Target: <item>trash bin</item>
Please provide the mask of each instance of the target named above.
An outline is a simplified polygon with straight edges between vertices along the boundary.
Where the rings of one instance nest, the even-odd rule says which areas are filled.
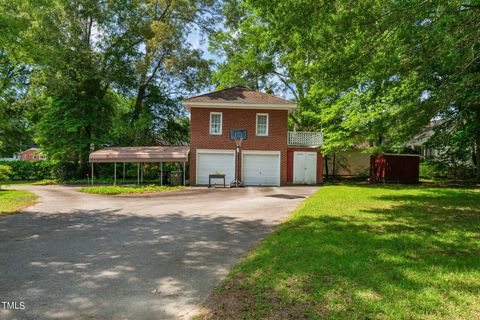
[[[183,172],[181,171],[172,171],[170,174],[170,184],[173,186],[179,186],[183,184]]]

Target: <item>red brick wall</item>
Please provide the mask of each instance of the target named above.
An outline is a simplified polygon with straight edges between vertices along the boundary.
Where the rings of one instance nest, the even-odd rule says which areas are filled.
[[[24,161],[30,161],[28,162],[34,161],[38,161],[43,159],[40,159],[40,155],[38,151],[36,150],[26,150],[24,151],[19,153],[19,160]],[[36,158],[35,159],[33,158],[34,154]]]
[[[284,110],[259,110],[216,108],[199,108],[191,107],[191,114],[190,137],[190,185],[195,184],[196,178],[196,149],[235,149],[235,145],[234,141],[230,140],[230,130],[235,129],[247,129],[247,140],[242,142],[241,150],[273,150],[280,151],[281,155],[280,182],[284,185],[287,181],[287,151],[288,111]],[[256,136],[256,113],[269,113],[269,123],[268,136]],[[210,135],[209,129],[210,121],[210,112],[222,112],[222,135]]]
[[[294,158],[294,152],[297,151],[313,152],[317,152],[317,183],[319,184],[323,182],[323,156],[321,152],[317,148],[299,147],[288,147],[287,156],[287,183],[293,183]]]

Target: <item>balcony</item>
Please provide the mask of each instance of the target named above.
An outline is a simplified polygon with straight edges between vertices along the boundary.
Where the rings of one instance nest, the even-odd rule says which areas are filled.
[[[287,142],[289,146],[317,147],[323,145],[323,137],[322,133],[316,132],[293,132],[289,131],[288,134],[288,138]]]

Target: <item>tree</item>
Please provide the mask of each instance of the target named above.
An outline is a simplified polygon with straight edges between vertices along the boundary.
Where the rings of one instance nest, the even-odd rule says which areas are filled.
[[[187,37],[194,28],[205,31],[215,18],[214,0],[130,0],[126,1],[60,0],[27,1],[13,0],[4,4],[0,9],[0,25],[5,27],[8,32],[0,36],[6,44],[0,53],[8,58],[8,65],[1,64],[2,79],[9,80],[6,87],[11,96],[0,104],[0,116],[8,120],[0,123],[0,132],[9,134],[15,142],[8,142],[5,134],[0,146],[9,146],[11,150],[17,149],[21,135],[27,140],[33,138],[51,158],[74,163],[79,177],[85,172],[90,146],[146,144],[185,143],[188,138],[188,121],[179,103],[180,97],[190,91],[199,90],[208,83],[210,61],[203,60],[201,51],[188,45]]]
[[[188,35],[196,28],[204,30],[214,23],[216,16],[212,7],[215,2],[211,0],[197,0],[193,1],[175,0],[156,1],[144,0],[128,8],[128,15],[123,23],[125,31],[118,37],[124,37],[123,41],[117,41],[117,51],[119,46],[123,47],[122,51],[130,58],[124,68],[129,71],[126,77],[118,82],[124,92],[131,97],[133,103],[129,124],[134,129],[129,136],[124,136],[123,139],[135,144],[149,142],[158,142],[157,127],[165,126],[172,116],[172,112],[181,117],[185,114],[179,110],[177,99],[187,92],[202,90],[208,82],[210,61],[203,59],[201,51],[190,46],[187,40]]]
[[[339,149],[351,147],[359,142],[368,141],[377,149],[390,150],[397,148],[433,118],[442,117],[451,110],[456,110],[453,116],[464,121],[473,127],[478,128],[479,96],[479,27],[478,22],[480,6],[468,1],[389,1],[309,1],[282,0],[274,2],[264,0],[252,1],[238,1],[239,10],[230,2],[225,7],[228,17],[240,13],[240,17],[227,19],[228,32],[232,32],[233,36],[220,35],[213,39],[213,48],[225,53],[225,62],[220,67],[216,79],[222,82],[230,82],[232,69],[246,81],[252,78],[249,72],[253,71],[258,75],[280,84],[291,91],[300,107],[294,114],[298,126],[312,130],[322,130],[327,138],[323,151],[327,154]],[[262,57],[262,63],[270,68],[250,68],[254,57]],[[470,137],[479,150],[479,140],[475,129]],[[462,114],[475,114],[467,118]]]
[[[28,27],[28,20],[23,16],[13,16],[21,2],[17,0],[11,1],[0,1],[0,43],[2,44],[0,50],[0,156],[11,156],[23,146],[31,144],[32,133],[29,129],[29,120],[26,114],[27,110],[24,109],[21,102],[27,92],[29,77],[31,69],[23,51],[21,50],[22,46],[18,39],[18,34]]]

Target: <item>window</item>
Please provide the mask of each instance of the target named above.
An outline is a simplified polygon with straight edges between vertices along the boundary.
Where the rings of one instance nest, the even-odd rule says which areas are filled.
[[[268,136],[268,118],[269,118],[268,114],[260,114],[260,113],[256,115],[256,135],[259,136]]]
[[[222,133],[222,113],[220,112],[211,112],[210,115],[210,134],[213,135],[221,135]]]

